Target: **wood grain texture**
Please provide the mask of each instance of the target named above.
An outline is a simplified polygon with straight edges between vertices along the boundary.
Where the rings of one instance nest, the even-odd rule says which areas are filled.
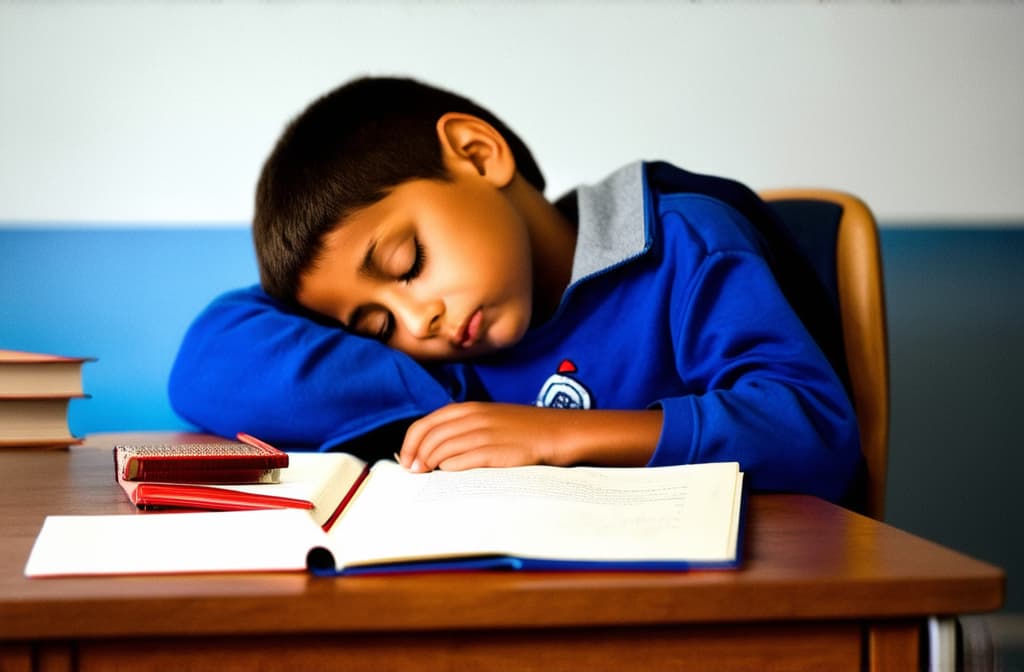
[[[992,611],[1002,604],[1005,577],[1002,570],[870,519],[807,496],[751,495],[748,505],[743,568],[739,571],[555,573],[464,573],[325,579],[298,573],[25,579],[21,572],[45,515],[55,513],[149,515],[133,510],[114,481],[110,442],[101,437],[66,452],[0,453],[0,469],[9,484],[0,491],[0,653],[17,661],[25,645],[37,642],[74,642],[72,661],[80,669],[118,669],[121,651],[135,651],[155,668],[175,669],[174,656],[198,652],[224,664],[215,669],[233,669],[231,661],[252,661],[247,649],[292,651],[297,660],[323,661],[355,648],[371,669],[413,668],[419,651],[431,650],[441,669],[488,667],[487,661],[519,660],[527,670],[533,655],[548,669],[558,669],[560,656],[573,655],[578,669],[599,668],[598,659],[614,659],[610,651],[650,644],[652,656],[680,661],[680,669],[698,669],[685,651],[706,651],[707,659],[747,664],[765,657],[754,669],[794,669],[770,642],[790,642],[781,648],[801,652],[797,658],[822,662],[818,669],[833,669],[829,646],[859,659],[863,632],[871,633],[872,622],[917,621],[926,615]],[[892,653],[891,638],[880,640],[880,656]],[[165,645],[148,648],[144,642],[157,640]]]
[[[854,624],[807,625],[802,631],[780,627],[737,629],[725,626],[713,627],[622,629],[597,629],[407,633],[367,633],[349,636],[270,636],[259,649],[243,639],[216,638],[173,645],[154,640],[121,641],[109,640],[85,643],[79,652],[79,669],[113,672],[145,672],[151,670],[204,669],[219,672],[262,670],[344,669],[348,672],[417,671],[425,669],[458,672],[469,670],[532,670],[559,671],[680,670],[722,672],[828,670],[832,672],[859,671],[860,629]],[[190,667],[197,653],[201,654],[202,668]]]
[[[919,644],[922,624],[914,621],[879,622],[874,624],[868,635],[869,672],[902,672],[908,670],[916,670],[924,668]]]

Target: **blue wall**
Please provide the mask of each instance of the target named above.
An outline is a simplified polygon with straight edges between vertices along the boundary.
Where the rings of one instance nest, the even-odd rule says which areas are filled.
[[[0,347],[95,357],[97,361],[84,365],[84,386],[92,398],[72,401],[68,418],[74,434],[100,431],[188,427],[171,412],[165,391],[175,351],[189,322],[218,292],[257,282],[257,270],[247,227],[226,228],[163,229],[147,228],[0,229]]]
[[[1024,511],[1018,494],[1024,467],[1024,442],[1019,424],[1024,412],[1024,228],[977,229],[883,228],[882,241],[888,306],[892,379],[892,424],[887,519],[894,524],[1009,569],[1012,576],[1024,567]],[[248,229],[130,229],[97,227],[68,229],[0,228],[0,346],[98,357],[85,367],[85,385],[93,398],[73,401],[69,417],[73,432],[187,427],[169,408],[164,387],[176,347],[191,318],[218,293],[257,281]],[[1008,607],[1024,612],[1024,586],[1010,580]]]

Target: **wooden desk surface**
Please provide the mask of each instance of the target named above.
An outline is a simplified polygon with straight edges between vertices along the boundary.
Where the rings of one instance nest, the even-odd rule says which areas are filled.
[[[65,452],[0,452],[0,469],[5,485],[0,491],[0,638],[72,637],[120,634],[227,633],[274,631],[334,631],[714,622],[748,620],[861,618],[985,612],[1001,607],[1005,576],[998,568],[809,496],[752,496],[747,513],[743,569],[739,571],[701,571],[686,573],[486,573],[321,579],[297,573],[96,578],[26,579],[21,575],[30,549],[46,514],[136,513],[113,481],[109,435]]]
[[[606,632],[599,637],[612,642],[611,632],[666,633],[666,646],[677,646],[680,627],[694,629],[707,642],[707,629],[738,623],[776,627],[771,622],[795,622],[813,628],[816,622],[902,621],[927,616],[992,611],[1002,605],[1005,576],[998,568],[809,496],[759,495],[750,498],[745,531],[744,567],[739,571],[555,573],[469,573],[327,579],[298,573],[25,579],[22,572],[30,549],[46,514],[106,514],[147,515],[134,511],[114,481],[110,448],[116,435],[97,436],[84,446],[56,452],[0,452],[0,535],[0,649],[37,646],[39,641],[109,642],[104,655],[125,655],[126,638],[191,638],[199,641],[267,635],[297,638],[315,636],[347,637],[361,643],[376,636],[414,635],[434,632],[430,639],[447,637],[449,654],[464,641],[451,633],[528,630],[536,632]],[[911,625],[902,641],[903,655],[916,656],[916,632]],[[856,634],[846,652],[857,657],[861,648]],[[233,661],[253,647],[250,643],[230,654]],[[85,660],[84,648],[64,659]],[[787,642],[776,632],[765,641]],[[829,643],[821,651],[840,651]],[[221,641],[218,650],[233,650]],[[754,635],[745,631],[743,643]]]

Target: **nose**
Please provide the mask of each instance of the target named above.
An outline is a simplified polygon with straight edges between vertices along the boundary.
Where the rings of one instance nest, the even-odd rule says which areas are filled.
[[[430,338],[440,333],[445,313],[445,303],[439,299],[421,299],[407,295],[396,300],[394,304],[395,317],[410,333],[414,337],[420,339]]]

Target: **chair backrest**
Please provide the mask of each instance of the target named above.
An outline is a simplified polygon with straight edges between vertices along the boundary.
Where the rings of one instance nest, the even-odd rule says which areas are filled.
[[[842,192],[819,189],[782,189],[765,191],[760,194],[791,234],[800,253],[811,266],[832,302],[839,319],[836,343],[828,343],[829,338],[816,335],[850,393],[857,417],[866,468],[864,491],[857,508],[880,521],[884,514],[888,453],[889,413],[889,379],[885,301],[877,225],[868,207],[857,197]]]

